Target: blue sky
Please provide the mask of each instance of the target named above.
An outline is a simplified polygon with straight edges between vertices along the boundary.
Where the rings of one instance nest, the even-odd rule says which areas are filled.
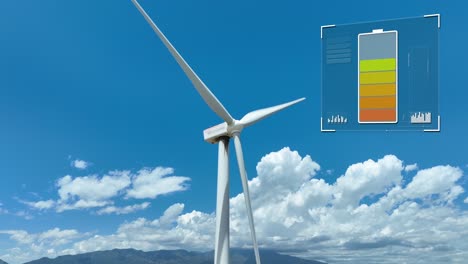
[[[352,173],[352,168],[363,166],[365,177],[368,166],[383,166],[376,177],[383,181],[393,179],[363,196],[361,201],[376,201],[381,197],[390,197],[390,189],[397,185],[406,190],[416,175],[438,174],[446,184],[447,189],[429,190],[416,196],[407,194],[404,199],[414,201],[429,214],[444,211],[442,219],[460,219],[458,225],[468,230],[466,194],[459,191],[468,188],[465,172],[468,166],[466,133],[468,117],[466,103],[467,91],[464,86],[466,53],[465,3],[434,1],[388,1],[377,4],[373,1],[271,1],[215,3],[211,1],[163,1],[141,0],[143,6],[174,45],[234,117],[238,119],[251,110],[278,104],[304,96],[307,100],[244,131],[242,135],[247,171],[254,185],[274,170],[257,170],[271,167],[304,162],[307,168],[298,181],[310,182],[308,177],[321,179],[332,187],[347,175],[358,182],[361,178]],[[210,221],[215,208],[217,146],[203,142],[202,130],[221,121],[204,103],[173,59],[130,1],[96,1],[20,0],[0,3],[0,218],[0,258],[15,264],[45,255],[54,256],[63,253],[77,253],[80,245],[97,236],[104,239],[114,236],[139,219],[142,225],[151,225],[164,214],[172,226],[193,223],[187,230],[200,229]],[[442,19],[440,42],[440,103],[443,130],[439,133],[375,132],[347,132],[328,134],[320,132],[320,26],[425,15],[440,12]],[[336,252],[322,251],[313,242],[296,246],[311,257],[338,263],[340,259]],[[232,204],[236,204],[241,187],[236,164],[232,158],[231,189]],[[158,193],[137,188],[167,178],[162,186],[172,186],[175,190]],[[438,241],[449,248],[443,256],[456,263],[457,248]],[[102,204],[79,209],[75,202],[85,199]],[[144,249],[158,249],[165,245],[132,244],[130,239],[127,245]],[[453,190],[454,200],[436,201],[446,190]],[[204,250],[211,248],[210,241],[206,247],[181,244],[177,247]],[[241,246],[244,237],[233,235],[234,245]],[[384,232],[384,242],[401,239]],[[191,217],[208,220],[202,223],[182,221]],[[100,185],[116,187],[107,193],[97,189]],[[281,247],[264,238],[263,247]],[[307,238],[321,238],[321,228]],[[354,257],[351,245],[342,255]],[[406,165],[417,164],[418,169],[405,171]],[[153,170],[158,167],[173,168],[164,172]],[[126,214],[114,213],[128,205]],[[450,232],[441,227],[435,234]],[[39,201],[49,201],[41,206],[32,204]],[[107,213],[100,210],[114,205]],[[58,204],[76,207],[65,209]],[[365,163],[370,158],[376,163]],[[240,212],[239,221],[245,220]]]

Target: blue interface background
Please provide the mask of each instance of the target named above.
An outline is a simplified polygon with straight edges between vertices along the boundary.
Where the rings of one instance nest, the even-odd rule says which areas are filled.
[[[322,130],[421,130],[439,130],[439,124],[437,119],[439,115],[439,74],[439,16],[420,17],[341,25],[326,27],[322,27]],[[394,124],[363,124],[358,122],[358,34],[371,32],[376,29],[381,29],[385,31],[398,30],[398,122]],[[431,123],[410,123],[411,115],[419,112],[430,112],[432,116]],[[328,123],[327,119],[337,115],[347,117],[347,123]]]

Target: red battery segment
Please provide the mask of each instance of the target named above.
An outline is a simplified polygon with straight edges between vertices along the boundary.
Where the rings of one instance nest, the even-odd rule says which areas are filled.
[[[398,123],[398,31],[393,31],[373,30],[373,33],[362,33],[358,35],[358,119],[359,123]]]

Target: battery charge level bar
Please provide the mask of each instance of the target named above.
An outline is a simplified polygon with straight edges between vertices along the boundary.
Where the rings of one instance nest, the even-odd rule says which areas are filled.
[[[358,35],[358,119],[359,123],[398,123],[398,31],[391,31],[375,30],[371,33],[362,33]]]

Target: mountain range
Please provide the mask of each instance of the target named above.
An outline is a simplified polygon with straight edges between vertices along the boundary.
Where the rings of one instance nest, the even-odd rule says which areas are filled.
[[[165,250],[146,252],[133,249],[113,249],[115,250],[99,251],[75,255],[70,255],[60,256],[54,259],[44,258],[25,263],[26,264],[188,264],[212,264],[213,260],[214,252],[194,252],[183,250]],[[323,264],[325,263],[312,260],[308,260],[281,254],[271,250],[261,250],[260,254],[263,263],[274,264]],[[231,249],[231,264],[255,264],[255,259],[253,250],[241,249]],[[0,264],[8,264],[1,260],[0,260]]]

